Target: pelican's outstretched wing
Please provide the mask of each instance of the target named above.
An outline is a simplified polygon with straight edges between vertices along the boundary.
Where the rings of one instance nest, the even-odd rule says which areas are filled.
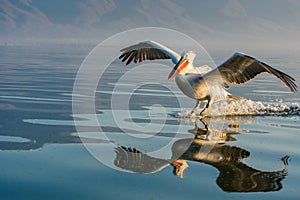
[[[120,60],[121,58],[124,63],[127,59],[126,65],[130,64],[132,61],[136,63],[141,62],[146,60],[167,59],[172,59],[173,64],[177,64],[181,57],[181,56],[172,50],[157,42],[153,41],[144,41],[146,42],[141,42],[137,44],[124,48],[120,50],[122,53],[119,58]]]
[[[165,159],[161,159],[153,157],[147,155],[134,148],[127,148],[122,146],[120,147],[115,148],[116,156],[116,157],[114,161],[115,166],[116,166],[123,169],[132,171],[134,172],[147,174],[150,173],[155,173],[170,165],[171,163]]]
[[[297,90],[297,86],[294,81],[295,81],[292,77],[254,58],[244,54],[236,52],[231,58],[230,58],[222,64],[216,69],[214,71],[218,70],[220,74],[224,79],[230,83],[235,84],[239,84],[244,83],[250,80],[260,73],[267,72],[274,75],[280,79],[289,87],[291,91],[295,93]]]

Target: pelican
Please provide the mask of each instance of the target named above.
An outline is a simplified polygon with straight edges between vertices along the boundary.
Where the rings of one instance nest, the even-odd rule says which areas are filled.
[[[228,91],[229,87],[228,83],[233,84],[242,84],[247,82],[252,79],[257,75],[264,72],[275,75],[278,78],[294,93],[297,91],[297,86],[294,81],[295,81],[292,77],[278,70],[273,68],[265,63],[245,54],[238,52],[234,53],[230,58],[216,68],[212,69],[206,65],[198,67],[193,67],[193,62],[196,55],[193,51],[185,51],[180,55],[167,47],[157,42],[149,40],[121,49],[121,54],[119,58],[128,65],[133,61],[135,63],[148,60],[165,59],[171,59],[175,65],[168,77],[168,81],[174,78],[179,89],[187,96],[198,101],[192,111],[192,114],[199,107],[201,102],[207,102],[205,107],[200,113],[200,115],[215,102],[222,100],[239,100],[243,97],[232,96]]]

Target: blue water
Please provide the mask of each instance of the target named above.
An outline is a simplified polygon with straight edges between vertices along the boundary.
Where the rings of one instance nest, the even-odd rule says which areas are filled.
[[[157,76],[147,73],[136,78],[149,83],[140,86],[131,96],[128,104],[122,103],[122,98],[128,94],[133,83],[127,81],[122,84],[118,83],[120,76],[131,68],[123,68],[122,63],[115,61],[98,84],[95,94],[96,122],[91,113],[83,113],[79,115],[72,115],[72,95],[80,102],[91,97],[72,94],[74,80],[80,65],[93,47],[89,46],[44,46],[0,46],[0,171],[0,199],[152,199],[190,199],[194,198],[211,199],[298,199],[300,195],[299,188],[300,173],[299,122],[300,118],[299,111],[300,94],[291,94],[282,83],[270,75],[262,75],[245,86],[232,86],[232,93],[245,97],[249,101],[236,105],[226,104],[227,108],[254,109],[264,104],[265,112],[242,116],[209,117],[205,120],[207,130],[199,119],[177,118],[178,113],[188,113],[195,103],[181,94],[173,82],[154,84],[155,80],[166,78],[168,74],[163,71]],[[283,55],[268,52],[264,57],[264,61],[296,78],[296,84],[300,84],[299,58],[295,55]],[[172,161],[178,161],[182,164],[186,162],[188,166],[182,173],[183,177],[174,175]],[[212,56],[217,64],[229,56],[228,52],[212,52]],[[111,110],[111,94],[116,94],[117,109]],[[288,167],[280,160],[284,155],[289,155]],[[122,91],[112,92],[116,85],[122,86]],[[187,104],[181,109],[178,102],[182,100]],[[130,116],[123,112],[126,108],[130,110]],[[267,108],[273,109],[271,113]],[[206,153],[205,146],[209,149]],[[75,127],[76,122],[79,128]]]

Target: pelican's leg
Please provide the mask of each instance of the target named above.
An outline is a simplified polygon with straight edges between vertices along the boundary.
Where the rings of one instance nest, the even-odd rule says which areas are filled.
[[[200,118],[200,120],[203,124],[206,130],[208,130],[208,125],[207,121],[203,118]]]
[[[203,139],[204,137],[207,133],[208,129],[208,125],[204,118],[199,118],[201,119],[196,120],[195,125],[195,138],[198,139]],[[204,126],[204,128],[201,128],[199,123],[201,123],[201,121]]]
[[[207,103],[205,107],[200,113],[201,116],[203,112],[208,108],[209,108],[211,100],[211,99],[210,95],[207,99],[208,102]]]
[[[199,100],[197,100],[197,102],[191,113],[192,115],[194,113],[196,109],[200,106],[201,101]]]

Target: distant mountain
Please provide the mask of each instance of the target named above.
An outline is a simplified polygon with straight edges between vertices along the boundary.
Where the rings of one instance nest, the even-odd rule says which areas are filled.
[[[0,0],[0,40],[4,41],[10,39],[21,40],[43,38],[63,40],[72,38],[77,40],[92,39],[101,39],[114,33],[137,27],[153,26],[170,28],[183,32],[192,36],[192,37],[213,39],[218,38],[225,40],[230,40],[237,39],[242,42],[244,38],[254,37],[264,39],[273,38],[285,38],[296,37],[300,32],[299,24],[300,16],[300,1],[294,0],[255,0],[249,1],[235,0],[208,1],[190,0],[186,1],[176,0],[159,0],[155,1],[139,0],[130,1],[116,0],[4,0]]]
[[[31,4],[31,1],[21,0],[23,1],[17,1],[1,0],[0,5],[0,17],[1,15],[0,22],[1,28],[5,33],[9,33],[16,30],[21,31],[28,31],[31,29],[41,27],[47,27],[52,25],[52,22],[48,19],[46,15],[41,12],[38,8]]]

